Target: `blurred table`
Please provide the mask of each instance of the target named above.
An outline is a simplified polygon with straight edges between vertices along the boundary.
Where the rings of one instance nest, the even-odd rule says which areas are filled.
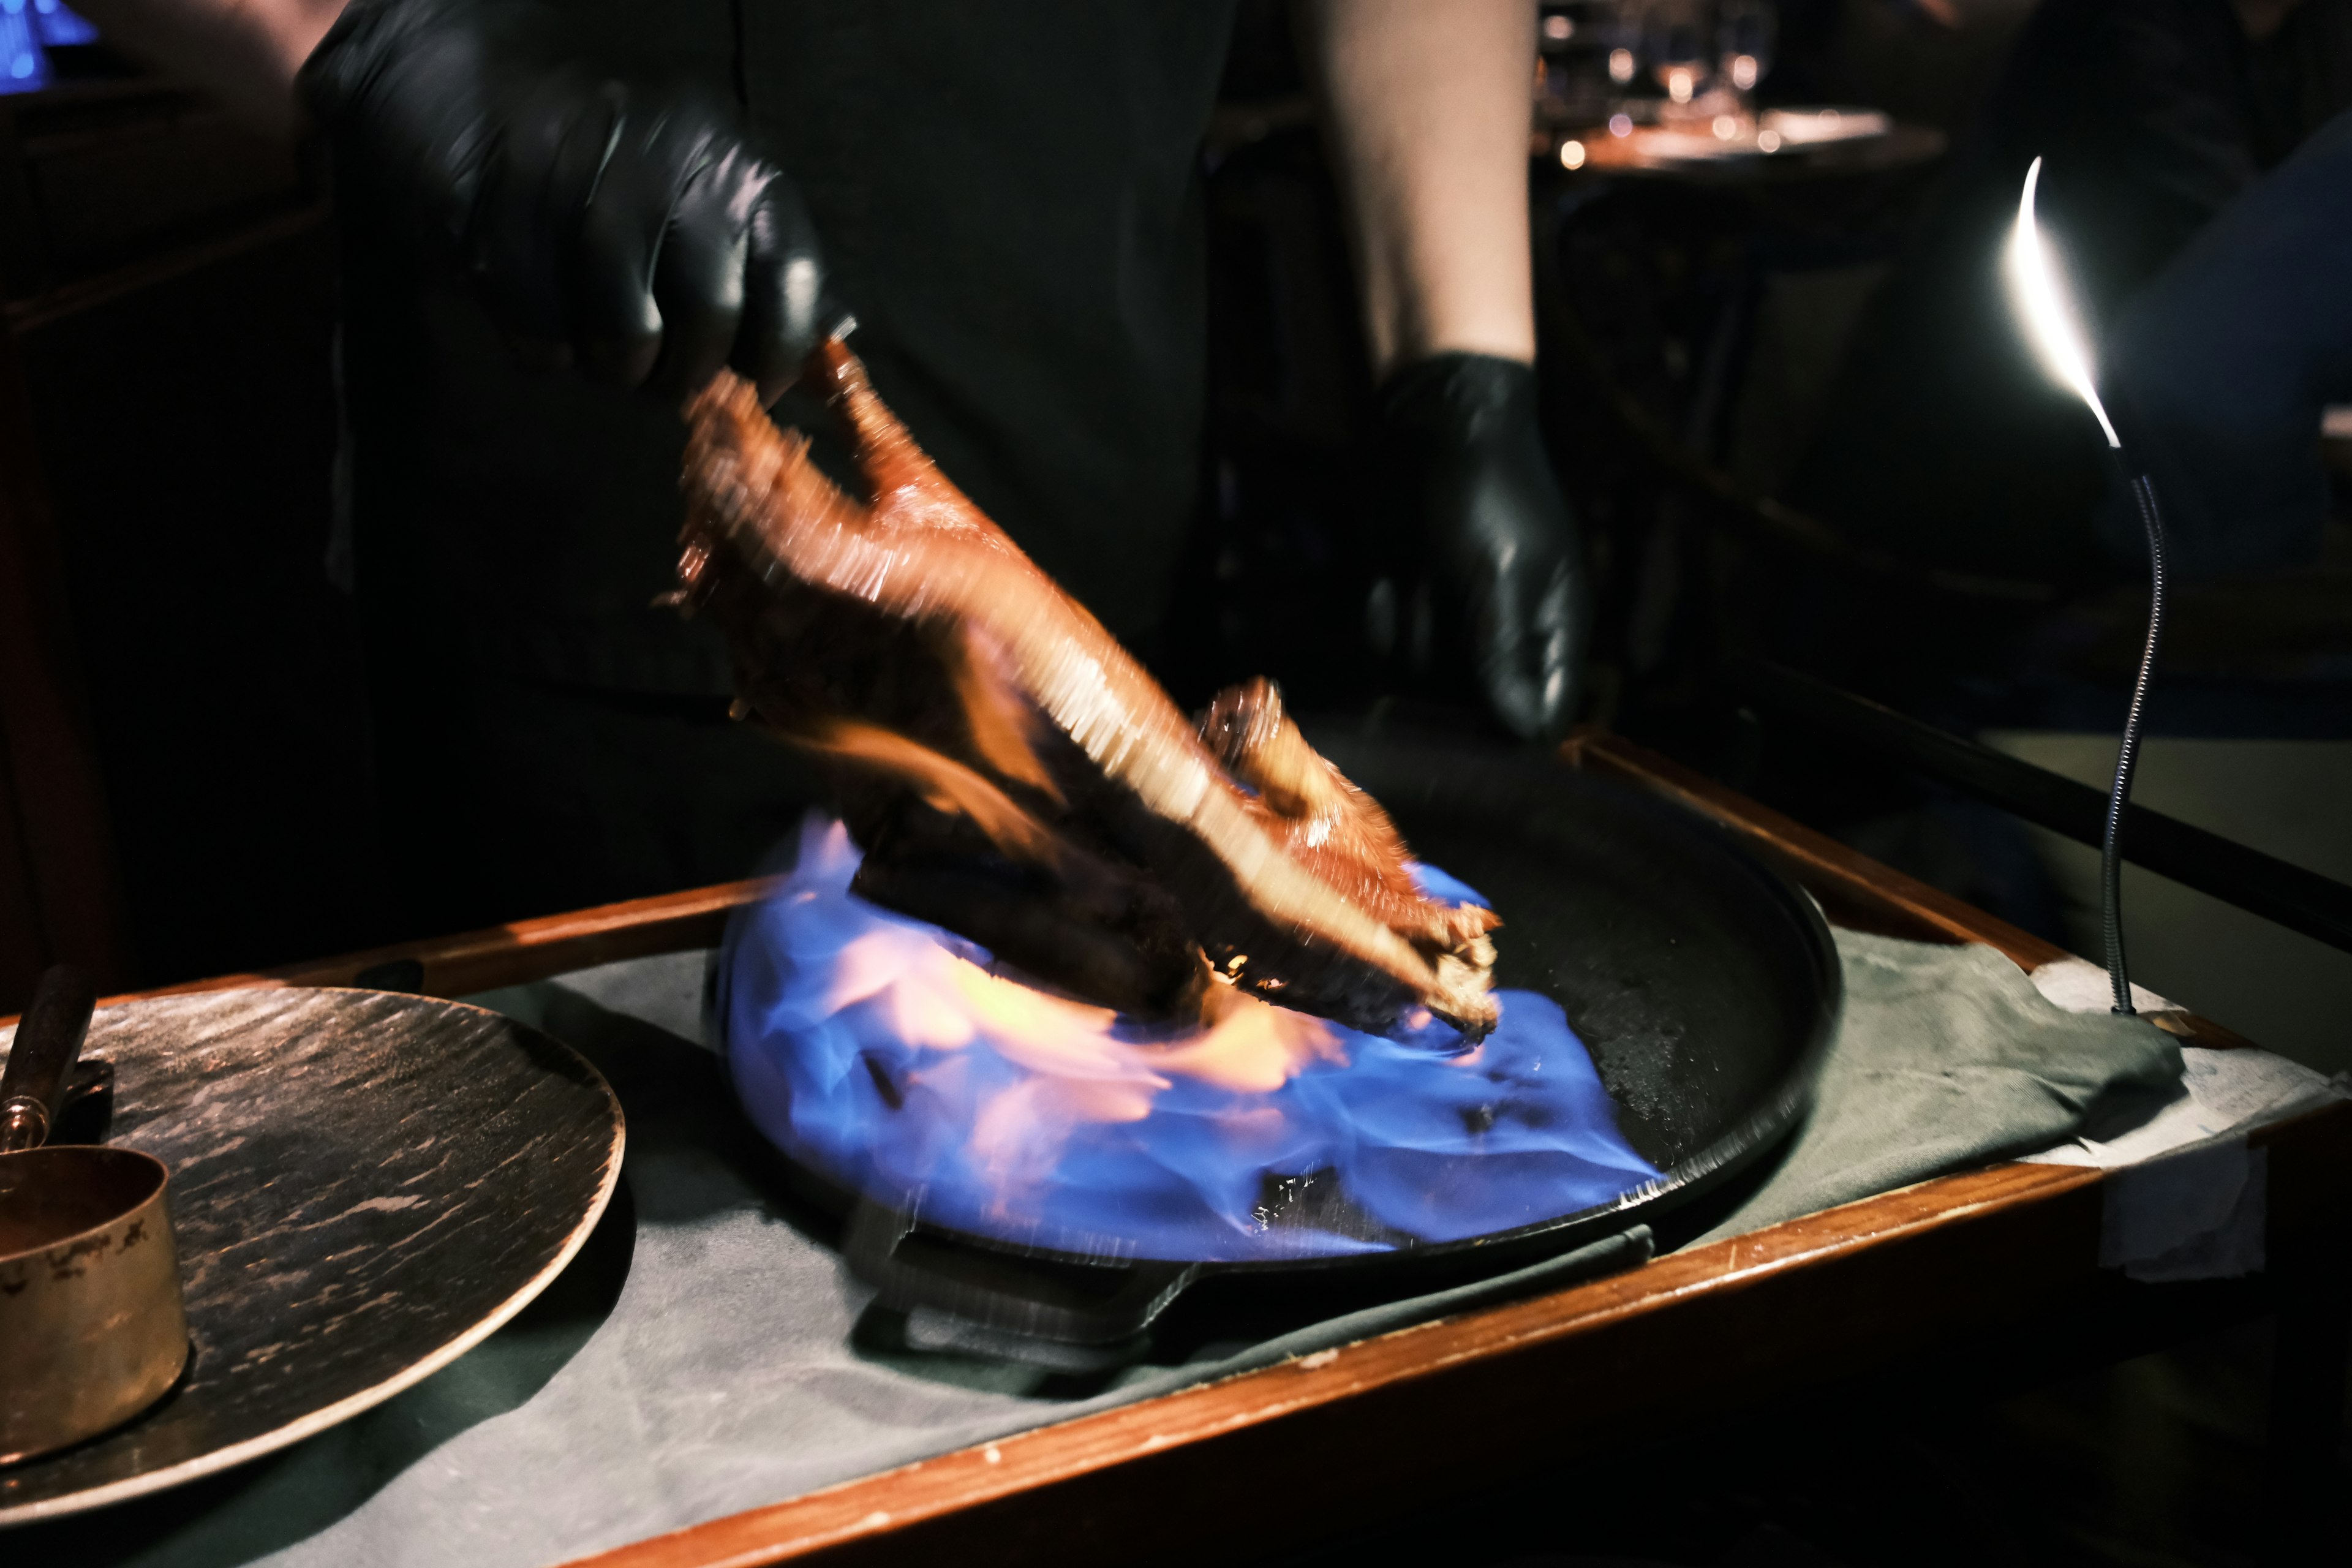
[[[1570,174],[1645,175],[1717,184],[1773,184],[1908,172],[1933,163],[1946,152],[1949,139],[1938,129],[1893,121],[1877,111],[1861,110],[1768,110],[1759,118],[1696,114],[1674,122],[1642,122],[1623,112],[1601,124],[1554,124],[1538,128],[1531,141],[1532,154]]]
[[[1657,106],[1591,104],[1582,114],[1554,113],[1531,134],[1528,169],[1535,234],[1539,365],[1545,367],[1554,460],[1596,540],[1594,600],[1603,607],[1591,645],[1609,721],[1644,726],[1654,705],[1677,705],[1704,676],[1720,626],[1739,624],[1747,607],[1724,602],[1718,585],[1746,578],[1753,542],[1810,564],[1827,532],[1803,519],[1792,530],[1755,505],[1777,494],[1803,463],[1869,300],[1933,199],[1948,140],[1941,131],[1864,109],[1769,110],[1758,121],[1691,113],[1663,124]]]

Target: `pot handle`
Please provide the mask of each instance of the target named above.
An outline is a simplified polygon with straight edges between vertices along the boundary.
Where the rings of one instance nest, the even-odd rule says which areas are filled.
[[[853,1273],[877,1289],[879,1304],[891,1310],[934,1309],[972,1323],[1035,1340],[1078,1346],[1104,1346],[1129,1340],[1148,1327],[1201,1272],[1201,1264],[1145,1260],[1076,1266],[1065,1263],[1028,1264],[1019,1255],[996,1253],[919,1229],[912,1215],[860,1198],[846,1226],[843,1250]]]
[[[59,964],[43,973],[32,1003],[19,1021],[0,1081],[0,1153],[38,1148],[48,1137],[92,1015],[96,994],[89,977],[73,966]]]

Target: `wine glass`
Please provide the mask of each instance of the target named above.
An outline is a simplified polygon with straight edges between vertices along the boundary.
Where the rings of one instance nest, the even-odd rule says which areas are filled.
[[[1650,0],[1645,14],[1646,51],[1653,74],[1667,98],[1666,114],[1691,113],[1691,106],[1706,93],[1713,63],[1708,9],[1706,0]]]
[[[1778,20],[1772,0],[1720,0],[1717,20],[1717,43],[1719,78],[1737,98],[1738,110],[1743,118],[1751,114],[1754,90],[1771,68]]]
[[[1597,42],[1603,58],[1607,76],[1613,88],[1620,90],[1631,87],[1636,78],[1644,44],[1644,21],[1642,0],[1607,0],[1595,16]]]
[[[1589,124],[1605,117],[1612,92],[1610,64],[1619,28],[1613,28],[1615,0],[1547,0],[1540,7],[1538,24],[1538,88],[1544,110],[1563,122]],[[1633,73],[1629,55],[1623,79],[1629,80]]]

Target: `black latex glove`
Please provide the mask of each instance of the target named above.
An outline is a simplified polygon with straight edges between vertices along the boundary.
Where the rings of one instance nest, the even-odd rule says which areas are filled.
[[[732,364],[772,400],[793,379],[825,321],[821,258],[806,208],[788,177],[749,143],[731,106],[691,86],[635,82],[593,63],[561,11],[531,0],[354,0],[300,70],[297,93],[331,140],[342,199],[410,234],[472,276],[494,318],[527,361],[677,396],[700,387],[721,364]]]
[[[1581,539],[1543,449],[1538,420],[1536,376],[1532,366],[1496,356],[1449,353],[1405,366],[1381,387],[1377,405],[1381,451],[1391,468],[1395,502],[1403,509],[1401,572],[1412,596],[1402,605],[1396,584],[1376,589],[1369,618],[1373,643],[1399,645],[1419,678],[1454,689],[1472,679],[1494,717],[1522,740],[1556,738],[1576,715],[1589,610]]]

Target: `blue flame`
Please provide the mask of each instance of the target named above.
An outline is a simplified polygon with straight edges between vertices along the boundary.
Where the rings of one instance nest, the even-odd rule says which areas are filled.
[[[36,90],[47,85],[51,75],[47,59],[34,26],[35,18],[26,0],[0,0],[0,94]]]
[[[1366,1252],[1483,1236],[1605,1205],[1660,1177],[1618,1134],[1613,1106],[1558,1004],[1532,991],[1503,990],[1501,1025],[1475,1049],[1427,1016],[1387,1039],[1252,1002],[1226,1037],[1171,1036],[1049,994],[999,970],[974,943],[850,895],[858,854],[838,824],[811,816],[789,878],[729,933],[719,1006],[737,1093],[755,1125],[789,1155],[843,1186],[948,1227],[1017,1244],[1104,1257],[1255,1260]],[[1478,896],[1435,868],[1417,868],[1427,890],[1457,900]]]
[[[100,37],[93,25],[58,0],[0,0],[0,94],[34,91],[50,85],[55,73],[47,51],[95,43]]]
[[[99,42],[100,35],[95,26],[57,0],[32,0],[35,31],[41,44],[48,48],[77,47]]]

